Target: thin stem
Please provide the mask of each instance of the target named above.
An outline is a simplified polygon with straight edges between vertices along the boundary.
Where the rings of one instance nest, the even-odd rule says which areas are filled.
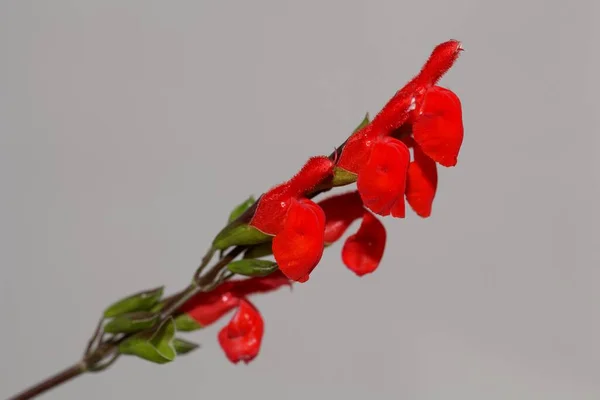
[[[104,321],[104,317],[101,317],[97,325],[93,335],[88,342],[84,355],[85,356],[89,355],[93,347],[98,344],[102,336],[102,326]]]
[[[86,367],[84,363],[78,363],[56,374],[9,399],[10,400],[25,400],[30,399],[52,388],[70,380],[86,372]]]

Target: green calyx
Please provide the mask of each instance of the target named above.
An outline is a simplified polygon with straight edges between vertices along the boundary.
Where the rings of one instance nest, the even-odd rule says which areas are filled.
[[[272,237],[266,234],[246,223],[243,223],[234,221],[226,226],[215,238],[213,242],[213,247],[218,250],[224,250],[233,246],[245,246],[254,245],[270,241]]]

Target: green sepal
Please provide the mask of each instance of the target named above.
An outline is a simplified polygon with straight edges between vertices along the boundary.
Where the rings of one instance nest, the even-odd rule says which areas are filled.
[[[347,185],[356,182],[358,175],[342,168],[338,166],[335,166],[333,172],[332,186],[334,187]]]
[[[104,317],[109,318],[126,313],[151,310],[160,300],[163,294],[164,287],[159,287],[159,288],[148,290],[129,296],[118,301],[109,306],[104,312]]]
[[[215,238],[213,242],[213,248],[220,250],[224,250],[232,246],[245,246],[259,244],[271,240],[272,237],[245,223],[238,223],[234,221],[224,228]]]
[[[197,330],[203,328],[200,324],[187,314],[182,314],[174,318],[175,324],[177,331],[184,332],[188,332]]]
[[[151,328],[157,323],[159,314],[150,312],[143,311],[141,312],[136,312],[118,315],[104,326],[104,332],[116,334],[117,333],[132,333]]]
[[[173,346],[175,350],[177,355],[183,355],[188,353],[198,348],[199,346],[198,344],[179,338],[175,338],[173,342]]]
[[[265,276],[270,274],[278,269],[277,263],[268,260],[250,259],[242,259],[228,264],[227,268],[232,272],[238,274],[248,276]]]
[[[253,196],[250,196],[249,198],[242,203],[236,206],[230,214],[228,219],[228,223],[230,223],[235,220],[239,217],[249,208],[254,204],[256,200]]]
[[[146,331],[135,335],[123,341],[119,346],[119,350],[121,354],[134,355],[146,360],[159,364],[163,364],[173,361],[177,355],[174,345],[174,337],[176,332],[175,323],[171,317],[165,321],[155,330],[150,332]]]
[[[370,123],[370,120],[369,113],[367,112],[364,117],[363,119],[360,123],[354,130],[352,134],[352,135],[356,133],[362,129]]]
[[[245,252],[243,257],[244,259],[253,258],[259,258],[274,254],[273,253],[272,248],[272,242],[264,242],[266,243],[259,244],[251,247]]]

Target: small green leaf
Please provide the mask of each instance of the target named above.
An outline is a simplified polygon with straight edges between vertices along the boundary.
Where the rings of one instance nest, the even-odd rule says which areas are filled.
[[[165,302],[163,301],[164,302],[159,302],[154,305],[153,307],[148,310],[149,312],[156,313],[160,312],[164,307],[165,306]]]
[[[198,348],[199,346],[198,344],[191,342],[185,340],[180,338],[175,338],[173,342],[173,345],[177,355],[181,355],[186,354]]]
[[[249,208],[255,203],[255,199],[252,195],[249,198],[242,203],[236,206],[232,212],[230,214],[228,219],[228,223],[232,222],[240,216]]]
[[[123,314],[117,316],[104,326],[104,331],[107,333],[132,333],[151,328],[155,325],[158,320],[159,314],[148,312],[135,312],[131,313]]]
[[[213,242],[213,247],[218,250],[223,250],[232,246],[245,245],[243,246],[258,244],[271,240],[271,236],[270,236],[251,226],[245,223],[237,223],[234,221],[224,228],[216,237]]]
[[[105,318],[110,318],[122,314],[139,311],[148,311],[158,303],[163,294],[164,287],[160,287],[155,289],[144,291],[124,298],[114,303],[105,310],[104,315]]]
[[[336,187],[338,186],[342,186],[356,182],[357,178],[357,174],[351,172],[344,169],[340,167],[336,166],[334,169],[333,173],[332,186]]]
[[[148,331],[137,334],[123,341],[119,346],[119,351],[123,354],[134,355],[155,363],[162,364],[175,360],[176,352],[174,346],[174,336],[176,331],[175,324],[171,317],[160,325],[156,330],[149,332]]]
[[[202,325],[201,325],[187,314],[181,314],[175,318],[175,324],[177,331],[184,332],[188,332],[197,330],[202,328]]]
[[[265,276],[275,271],[278,267],[276,263],[272,261],[267,260],[251,259],[241,259],[243,260],[234,261],[228,265],[228,269],[232,272],[243,275],[248,276]]]
[[[368,111],[365,115],[365,116],[358,126],[355,129],[352,134],[355,134],[369,124],[370,120]]]
[[[244,254],[243,258],[247,259],[250,258],[259,258],[267,256],[272,254],[272,242],[267,242],[250,247]]]

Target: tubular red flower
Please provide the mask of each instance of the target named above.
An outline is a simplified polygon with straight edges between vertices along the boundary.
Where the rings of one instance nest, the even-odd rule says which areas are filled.
[[[288,278],[300,282],[305,282],[309,279],[309,275],[321,259],[324,247],[324,239],[325,217],[323,210],[311,200],[305,199],[296,200],[292,199],[282,230],[274,237],[272,247],[274,256],[280,269]]]
[[[390,137],[383,137],[374,142],[369,159],[358,175],[357,187],[363,202],[365,206],[375,213],[384,216],[391,214],[395,217],[404,217],[404,196],[407,171],[410,159],[410,153],[405,144],[398,140]]]
[[[222,328],[218,335],[219,342],[227,357],[232,363],[237,364],[240,360],[247,364],[255,358],[259,352],[264,332],[264,322],[258,310],[247,300],[241,300],[237,311],[231,320],[226,326]]]
[[[349,237],[346,241],[342,250],[342,258],[345,265],[359,276],[371,273],[376,270],[383,256],[386,240],[386,230],[382,223],[373,215],[369,212],[365,210],[361,225],[357,233]]]
[[[406,190],[406,200],[417,215],[426,218],[430,216],[433,202],[436,193],[438,176],[436,163],[430,158],[416,145],[413,150],[413,160],[409,165]]]
[[[463,139],[464,133],[463,129],[461,104],[459,98],[451,91],[439,86],[435,86],[429,90],[424,98],[419,114],[415,119],[412,128],[414,138],[424,152],[435,161],[446,167],[455,166]]]
[[[200,292],[185,303],[180,310],[182,313],[187,314],[194,320],[204,327],[214,323],[234,308],[238,306],[242,298],[255,294],[273,291],[284,285],[291,285],[290,280],[279,271],[277,271],[265,277],[256,277],[240,280],[234,280],[225,282],[213,290],[208,292]]]

